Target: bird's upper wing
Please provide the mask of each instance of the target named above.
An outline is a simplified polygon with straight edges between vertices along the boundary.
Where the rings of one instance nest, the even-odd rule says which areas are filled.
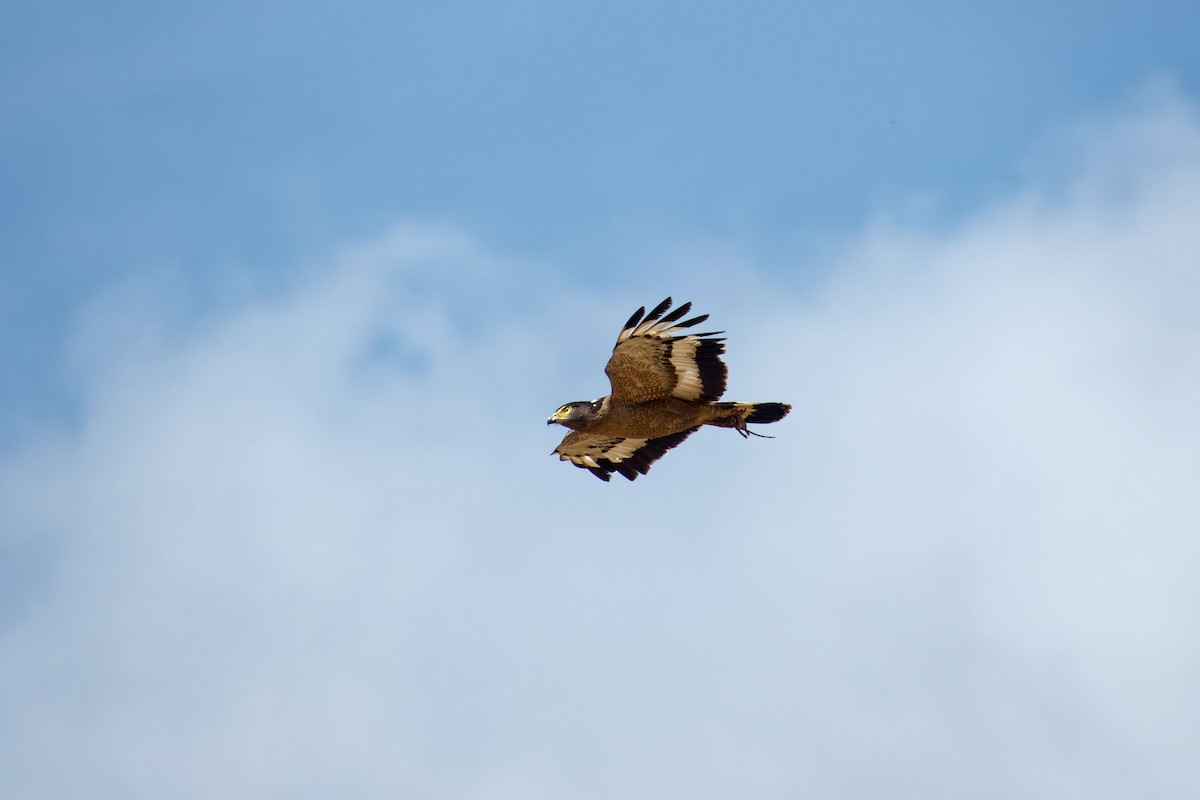
[[[720,332],[680,333],[685,329],[706,320],[709,315],[703,315],[681,322],[676,322],[691,309],[690,301],[663,317],[673,302],[669,296],[646,316],[644,306],[633,314],[620,333],[612,355],[605,369],[610,381],[612,402],[617,404],[642,402],[670,397],[706,402],[718,400],[725,390],[727,369],[720,357],[724,351],[723,338],[716,338]]]
[[[552,453],[559,455],[560,460],[569,461],[579,467],[587,469],[602,480],[608,482],[613,472],[618,472],[631,481],[636,479],[639,474],[646,474],[652,464],[669,450],[683,441],[698,428],[692,428],[670,435],[652,439],[615,438],[574,431],[569,432]]]

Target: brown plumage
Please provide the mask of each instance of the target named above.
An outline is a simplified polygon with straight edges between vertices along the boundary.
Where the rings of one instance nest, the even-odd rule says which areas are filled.
[[[746,423],[774,423],[791,411],[789,404],[716,402],[725,391],[727,369],[720,356],[725,352],[721,332],[689,333],[685,330],[707,319],[708,314],[678,322],[692,308],[689,301],[663,317],[672,304],[670,296],[646,315],[644,306],[634,313],[623,327],[605,370],[611,384],[611,394],[598,400],[569,403],[559,408],[547,422],[572,429],[552,453],[608,481],[614,471],[631,480],[648,471],[652,463],[703,425],[733,428],[745,437],[751,435]]]

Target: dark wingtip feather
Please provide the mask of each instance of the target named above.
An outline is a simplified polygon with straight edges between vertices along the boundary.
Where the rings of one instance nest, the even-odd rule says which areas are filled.
[[[622,462],[614,465],[615,469],[623,476],[630,481],[634,480],[638,477],[639,473],[636,469]]]
[[[654,308],[645,318],[647,322],[655,320],[665,312],[672,304],[672,297],[668,297]]]
[[[687,328],[698,324],[708,319],[710,315],[704,314],[676,324],[675,327],[680,328]]]
[[[622,330],[628,330],[634,328],[641,320],[645,312],[645,308],[643,305],[632,315],[624,326]]]
[[[605,482],[610,482],[610,473],[602,468],[590,467],[584,467],[587,469],[598,478]]]
[[[692,303],[689,301],[680,306],[664,317],[661,321],[663,323],[669,323],[674,322],[682,317],[691,309]]]

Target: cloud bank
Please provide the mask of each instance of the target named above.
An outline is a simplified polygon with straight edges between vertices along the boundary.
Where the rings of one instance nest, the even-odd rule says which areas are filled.
[[[1119,115],[1082,124],[1032,157],[1022,186],[950,231],[880,220],[829,266],[821,286],[789,281],[786,265],[742,263],[729,267],[667,268],[632,286],[579,287],[546,266],[496,254],[460,231],[411,224],[304,272],[287,291],[237,304],[181,325],[171,287],[149,282],[103,298],[80,324],[78,425],[34,435],[0,462],[0,543],[10,564],[0,639],[0,794],[12,797],[922,797],[1183,796],[1200,790],[1191,744],[1200,734],[1200,588],[1200,417],[1200,125],[1192,102],[1160,89]],[[631,306],[658,300],[665,287],[730,331],[731,399],[792,401],[796,409],[770,442],[702,431],[636,483],[606,485],[547,456],[557,439],[541,422],[558,403],[604,393],[601,365]]]

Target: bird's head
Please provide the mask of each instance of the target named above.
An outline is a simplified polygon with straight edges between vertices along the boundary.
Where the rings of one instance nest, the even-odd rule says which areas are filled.
[[[593,401],[578,401],[565,404],[559,407],[547,420],[547,424],[560,424],[575,430],[580,430],[586,427],[588,423],[600,413],[604,398]]]

